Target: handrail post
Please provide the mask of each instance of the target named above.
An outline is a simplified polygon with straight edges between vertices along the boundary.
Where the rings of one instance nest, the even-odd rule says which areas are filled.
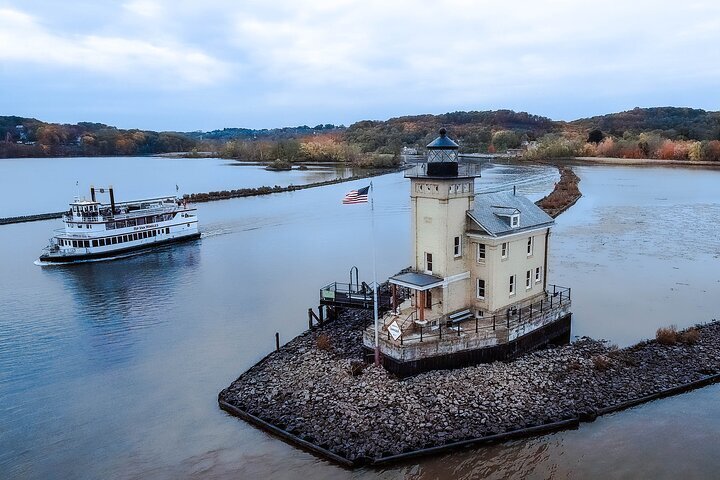
[[[423,327],[421,324],[420,329],[420,342],[423,342]]]
[[[571,288],[568,288],[568,301],[572,300],[571,299]]]
[[[496,314],[493,315],[493,319],[492,326],[494,332],[496,328]]]
[[[442,324],[439,320],[438,324],[439,338],[439,340],[442,340]]]
[[[563,292],[561,291],[559,295],[560,299],[559,297],[559,302],[562,307],[562,300]]]
[[[475,333],[478,333],[478,328],[479,320],[477,316],[475,318]]]

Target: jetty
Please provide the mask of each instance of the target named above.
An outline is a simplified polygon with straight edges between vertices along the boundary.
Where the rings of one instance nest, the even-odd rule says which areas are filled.
[[[345,467],[386,464],[418,456],[576,427],[582,422],[664,396],[675,394],[720,381],[720,322],[714,321],[680,333],[675,344],[663,344],[653,339],[620,350],[602,341],[582,338],[569,345],[529,353],[511,362],[495,362],[451,370],[437,370],[402,379],[384,369],[363,363],[362,334],[372,322],[371,311],[343,310],[335,319],[307,331],[270,354],[221,391],[218,398],[220,408],[292,444]]]

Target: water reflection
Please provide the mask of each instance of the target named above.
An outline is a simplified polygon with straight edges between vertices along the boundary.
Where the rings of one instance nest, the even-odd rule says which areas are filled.
[[[108,366],[126,361],[133,353],[133,346],[141,335],[142,330],[169,320],[168,314],[177,302],[175,296],[179,287],[189,284],[199,267],[201,242],[197,240],[181,244],[162,246],[151,251],[115,260],[43,268],[43,273],[63,283],[63,291],[74,300],[77,316],[79,338],[89,347],[89,360]]]

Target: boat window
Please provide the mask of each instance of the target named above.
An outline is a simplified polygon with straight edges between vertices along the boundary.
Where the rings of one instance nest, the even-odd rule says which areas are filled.
[[[93,240],[92,242],[92,246],[95,247],[99,246],[98,245],[98,240]]]
[[[78,241],[73,240],[72,242],[72,246],[75,248],[77,248],[78,247],[77,242]]]
[[[165,229],[165,233],[168,234],[170,233],[170,231],[169,227]]]

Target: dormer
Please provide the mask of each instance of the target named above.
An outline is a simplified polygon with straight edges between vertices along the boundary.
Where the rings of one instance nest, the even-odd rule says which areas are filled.
[[[498,206],[492,206],[492,211],[494,215],[504,221],[509,227],[514,228],[518,228],[520,225],[520,211],[516,208],[512,207]]]

